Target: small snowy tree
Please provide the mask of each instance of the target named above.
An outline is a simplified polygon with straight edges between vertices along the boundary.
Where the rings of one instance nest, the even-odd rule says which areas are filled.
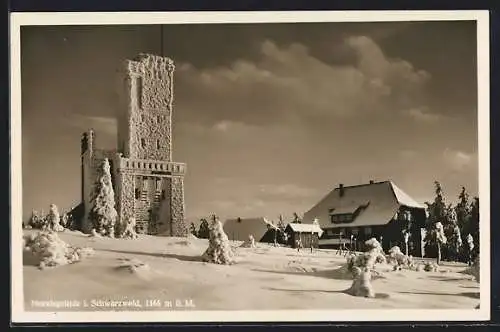
[[[224,264],[228,265],[234,263],[233,259],[234,255],[228,238],[223,229],[223,225],[222,224],[216,215],[212,215],[212,220],[209,231],[210,231],[209,238],[209,246],[202,256],[203,261],[218,264]]]
[[[425,239],[425,252],[432,252],[434,248],[433,246],[435,243],[432,238],[436,223],[439,222],[443,227],[449,223],[447,222],[448,216],[448,208],[446,204],[443,190],[441,184],[437,181],[434,182],[435,188],[435,197],[433,203],[426,203],[427,207],[427,212],[428,216],[426,222],[426,233],[429,238]],[[427,248],[428,246],[432,246],[431,248]]]
[[[242,245],[242,247],[251,248],[255,248],[256,246],[254,236],[250,234],[247,241],[245,241]]]
[[[410,232],[406,231],[404,231],[403,234],[405,246],[405,255],[408,256],[409,252],[409,239],[411,235]]]
[[[57,207],[55,204],[51,204],[50,207],[49,214],[47,215],[47,219],[45,225],[44,225],[46,230],[50,230],[58,232],[63,231],[64,229],[62,225],[60,225],[60,221],[61,221],[59,212]]]
[[[376,263],[385,263],[386,259],[381,245],[374,237],[365,242],[365,247],[367,251],[360,255],[356,256],[351,256],[347,258],[348,270],[352,272],[353,279],[353,283],[346,293],[356,296],[369,297],[374,297],[375,295],[371,282],[372,274],[374,271],[374,267]]]
[[[112,185],[109,162],[107,158],[105,158],[101,166],[99,175],[94,187],[94,191],[89,215],[89,219],[93,228],[98,233],[105,236],[114,237],[115,233],[115,225],[117,218],[117,212],[115,208],[114,190]]]
[[[453,228],[453,231],[450,238],[449,239],[449,243],[451,251],[455,259],[457,260],[460,254],[460,253],[463,243],[461,236],[460,229],[459,227],[456,223]]]
[[[441,249],[443,245],[447,243],[447,239],[444,233],[443,224],[442,226],[441,222],[436,222],[433,229],[428,233],[426,239],[429,243],[434,244],[437,246],[437,264],[439,265],[441,262]]]

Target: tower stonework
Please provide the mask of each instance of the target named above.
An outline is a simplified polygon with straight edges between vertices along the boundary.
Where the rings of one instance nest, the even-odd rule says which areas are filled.
[[[137,232],[155,235],[176,236],[187,236],[188,232],[184,218],[185,213],[184,192],[184,176],[186,172],[186,164],[172,161],[172,119],[174,63],[171,59],[148,54],[141,54],[135,59],[125,61],[120,71],[119,90],[120,100],[118,118],[118,150],[97,154],[93,148],[93,155],[82,159],[91,164],[99,164],[94,156],[108,157],[113,162],[113,179],[120,225],[124,225],[131,217],[136,218]],[[88,211],[89,197],[85,202],[85,210]],[[88,182],[90,177],[81,176]],[[88,189],[82,191],[89,193]]]

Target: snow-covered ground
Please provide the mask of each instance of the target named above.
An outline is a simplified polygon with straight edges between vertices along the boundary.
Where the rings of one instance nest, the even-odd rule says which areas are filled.
[[[469,275],[460,272],[467,268],[462,264],[443,263],[439,272],[393,271],[390,265],[380,265],[377,270],[381,273],[372,283],[377,296],[372,299],[351,296],[343,292],[351,286],[352,280],[345,268],[346,258],[336,255],[334,250],[303,250],[299,253],[291,248],[277,248],[257,242],[257,248],[239,248],[240,242],[231,243],[236,249],[236,265],[219,265],[201,262],[201,256],[208,246],[208,240],[192,238],[176,238],[141,236],[136,240],[113,239],[90,237],[79,232],[66,231],[58,236],[72,246],[94,248],[96,254],[77,263],[44,270],[39,269],[27,254],[24,261],[24,279],[25,311],[54,311],[54,308],[32,307],[36,301],[86,301],[89,307],[78,307],[77,310],[111,310],[97,300],[134,300],[142,307],[127,307],[122,310],[165,310],[164,305],[170,305],[179,310],[237,310],[318,309],[383,309],[387,308],[408,309],[456,308],[473,309],[479,304],[479,284]],[[66,306],[57,310],[75,310]]]

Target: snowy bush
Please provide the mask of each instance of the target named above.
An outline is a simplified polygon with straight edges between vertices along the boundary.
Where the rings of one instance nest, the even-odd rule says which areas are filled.
[[[243,247],[250,248],[254,248],[256,247],[255,240],[253,236],[254,235],[249,235],[249,236],[248,240],[243,243],[242,246]]]
[[[44,228],[45,220],[46,222],[44,215],[43,217],[43,213],[39,213],[36,211],[32,211],[32,214],[28,222],[29,229],[30,228],[36,229],[40,229]]]
[[[55,204],[51,204],[50,207],[49,213],[46,218],[46,222],[44,224],[43,230],[49,230],[53,231],[60,232],[64,230],[64,227],[60,224],[61,218],[57,207]]]
[[[353,283],[346,293],[348,293],[355,296],[374,297],[374,292],[371,283],[372,274],[374,271],[375,264],[380,263],[385,263],[386,259],[382,248],[379,242],[374,237],[365,242],[365,246],[367,251],[359,255],[352,255],[347,258],[347,262],[348,270],[352,273],[353,279]]]
[[[138,238],[138,234],[136,232],[136,220],[134,217],[130,217],[128,220],[128,221],[122,234],[121,235],[122,238],[129,239],[136,239]]]
[[[99,176],[95,184],[89,215],[89,220],[93,228],[98,233],[104,236],[114,237],[115,233],[115,225],[118,215],[115,208],[114,191],[112,185],[109,162],[107,158],[105,158],[101,166]]]
[[[218,264],[230,264],[234,263],[233,257],[235,256],[231,248],[229,240],[223,229],[223,225],[217,217],[218,216],[212,215],[212,222],[209,231],[209,246],[202,256],[203,261]]]
[[[387,261],[392,264],[394,265],[394,270],[400,270],[403,268],[409,268],[413,265],[410,257],[402,253],[399,247],[398,246],[394,246],[389,250],[389,254],[387,257]]]
[[[74,248],[70,246],[62,240],[59,237],[55,231],[43,231],[36,234],[34,233],[24,239],[24,249],[32,253],[35,258],[39,261],[39,268],[42,269],[49,267],[54,267],[74,263],[79,261],[82,259],[93,255],[93,248]]]

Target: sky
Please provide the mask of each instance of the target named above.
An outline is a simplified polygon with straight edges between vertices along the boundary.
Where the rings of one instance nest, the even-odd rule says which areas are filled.
[[[33,209],[48,211],[51,202],[66,210],[80,203],[80,140],[82,132],[94,127],[98,148],[116,148],[116,116],[119,112],[116,90],[116,71],[123,61],[140,53],[152,53],[172,57],[176,66],[174,77],[173,160],[187,163],[188,171],[185,180],[186,217],[193,220],[216,212],[221,218],[265,216],[274,220],[280,214],[304,213],[340,183],[347,185],[390,180],[419,202],[432,200],[435,180],[441,181],[447,200],[454,201],[463,185],[473,196],[478,194],[477,130],[476,22],[449,22],[337,23],[164,25],[134,26],[22,26],[21,41],[23,213],[26,219]]]

